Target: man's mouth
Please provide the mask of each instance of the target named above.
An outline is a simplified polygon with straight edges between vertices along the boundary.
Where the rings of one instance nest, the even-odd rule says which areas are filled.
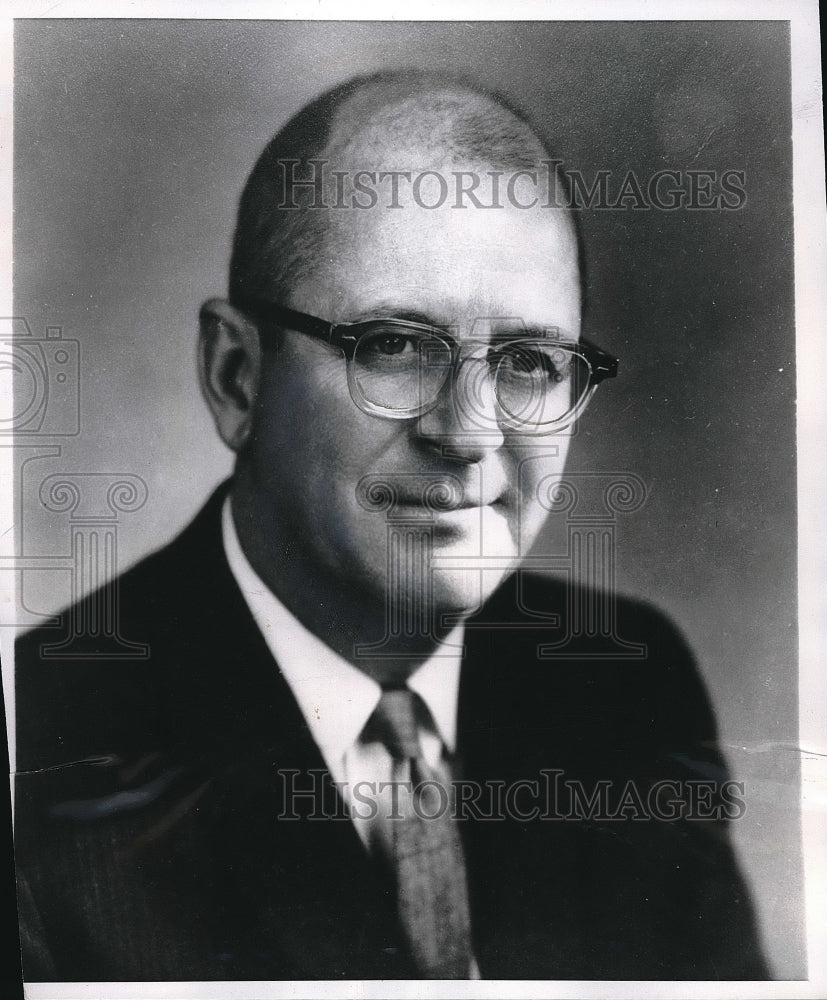
[[[484,507],[497,505],[503,501],[503,492],[499,490],[480,491],[477,485],[465,487],[452,479],[451,481],[433,483],[423,491],[401,494],[399,498],[399,507],[421,507],[434,513],[438,513],[477,509]]]
[[[466,483],[458,476],[451,474],[421,474],[387,475],[376,474],[363,479],[356,494],[360,504],[367,510],[385,510],[392,518],[394,512],[401,509],[407,511],[416,510],[434,515],[504,505],[507,491],[501,482],[488,484],[478,482]]]

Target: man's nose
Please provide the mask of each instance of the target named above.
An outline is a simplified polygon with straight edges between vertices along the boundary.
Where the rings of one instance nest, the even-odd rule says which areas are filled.
[[[417,434],[447,454],[470,462],[481,461],[486,454],[501,447],[505,440],[499,421],[500,415],[494,388],[493,376],[486,358],[468,357],[460,360],[442,388],[434,406],[417,419]]]

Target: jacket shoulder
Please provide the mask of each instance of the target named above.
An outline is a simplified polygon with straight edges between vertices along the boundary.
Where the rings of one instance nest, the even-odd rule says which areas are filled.
[[[612,746],[650,757],[659,747],[690,748],[696,756],[717,744],[717,724],[705,680],[683,635],[668,615],[647,601],[577,586],[566,581],[517,572],[467,624],[465,694],[482,733],[487,718],[508,716],[515,730],[545,738],[549,733],[561,745],[598,748]]]
[[[19,637],[15,645],[15,696],[18,770],[40,769],[99,752],[101,747],[125,748],[142,741],[159,741],[163,722],[161,687],[168,687],[168,673],[185,660],[184,651],[203,630],[211,599],[222,599],[210,591],[210,581],[225,581],[221,571],[220,494],[214,495],[190,525],[170,543],[60,613],[56,627],[39,627]]]

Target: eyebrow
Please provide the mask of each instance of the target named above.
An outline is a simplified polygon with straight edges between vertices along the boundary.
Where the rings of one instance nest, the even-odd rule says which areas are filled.
[[[442,330],[447,330],[456,323],[437,318],[433,315],[414,309],[398,307],[390,303],[380,303],[348,320],[348,324],[366,322],[376,319],[397,319],[426,325]]]
[[[525,323],[514,317],[491,315],[480,319],[502,320],[493,323],[492,340],[500,340],[525,338],[529,339],[549,339],[575,342],[577,337],[566,333],[559,326]],[[346,325],[361,323],[379,319],[396,319],[425,325],[447,333],[457,327],[456,321],[442,319],[419,310],[400,307],[388,302],[378,304],[346,321]]]

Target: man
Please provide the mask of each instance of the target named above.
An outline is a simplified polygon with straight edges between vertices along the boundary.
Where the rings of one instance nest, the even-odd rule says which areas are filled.
[[[147,660],[110,662],[92,640],[83,659],[55,659],[51,633],[33,632],[17,648],[17,863],[27,979],[142,980],[405,978],[765,978],[749,902],[729,845],[726,818],[739,810],[715,747],[715,723],[701,682],[679,635],[653,610],[620,601],[609,634],[573,628],[573,617],[604,598],[531,576],[519,567],[542,527],[562,476],[571,426],[600,380],[616,373],[615,359],[582,342],[578,238],[571,216],[557,205],[549,154],[529,124],[503,102],[453,80],[403,72],[351,81],[301,111],[265,149],[242,194],[227,300],[211,300],[202,308],[199,362],[203,390],[221,437],[236,454],[235,474],[178,540],[122,577],[117,587],[120,634],[149,648]],[[95,595],[72,612],[75,623],[101,605]],[[619,637],[646,653],[635,661],[625,656]]]

